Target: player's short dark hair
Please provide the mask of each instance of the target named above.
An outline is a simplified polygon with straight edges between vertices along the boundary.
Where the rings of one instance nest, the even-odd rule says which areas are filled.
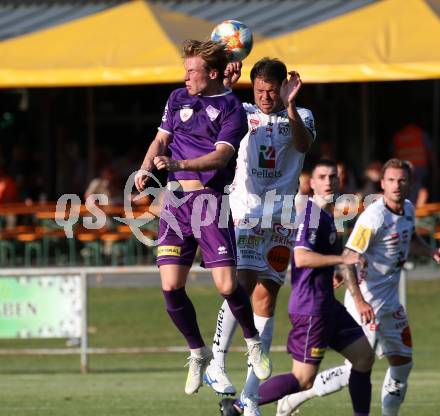
[[[383,179],[386,171],[388,168],[392,168],[399,169],[406,171],[408,178],[408,179],[411,183],[413,174],[412,169],[413,171],[412,166],[410,162],[405,160],[395,158],[391,158],[393,159],[390,159],[383,165],[380,178]]]
[[[319,160],[312,166],[311,172],[312,176],[314,172],[318,167],[324,166],[325,167],[334,168],[337,172],[337,162],[333,161],[335,160],[328,159],[324,159],[324,158]]]
[[[255,63],[251,71],[250,75],[252,84],[254,84],[255,78],[259,77],[266,81],[276,81],[281,85],[283,81],[287,78],[287,69],[285,64],[281,61],[277,59],[273,59],[266,57]]]
[[[205,41],[191,40],[187,40],[183,42],[182,53],[183,58],[199,56],[205,61],[207,70],[214,69],[218,70],[219,74],[218,80],[223,81],[225,69],[230,60],[230,54],[223,43],[216,41],[209,40]]]

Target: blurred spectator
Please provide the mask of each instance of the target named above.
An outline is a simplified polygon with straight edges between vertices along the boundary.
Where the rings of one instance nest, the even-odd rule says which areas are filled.
[[[85,199],[87,199],[90,195],[95,194],[103,194],[109,197],[109,204],[122,204],[124,200],[123,193],[123,189],[120,178],[115,175],[114,171],[111,167],[107,166],[102,169],[99,177],[93,179],[90,183],[85,193]]]
[[[360,191],[361,197],[363,198],[368,195],[374,194],[378,194],[382,193],[381,182],[380,184],[381,179],[381,175],[382,163],[378,161],[372,161],[367,167],[364,172],[364,181],[362,189]]]
[[[422,184],[418,191],[416,200],[415,205],[417,207],[423,206],[424,204],[428,203],[429,199],[429,194],[428,187],[424,184]]]
[[[352,171],[346,165],[342,160],[337,163],[337,172],[339,180],[339,189],[338,191],[340,195],[347,194],[356,194],[357,190],[356,181],[355,177]]]
[[[16,182],[13,177],[9,175],[3,162],[0,162],[0,204],[18,202],[19,200],[18,188]]]
[[[420,127],[415,124],[407,124],[394,134],[392,141],[393,147],[393,156],[397,158],[409,161],[413,166],[413,177],[415,181],[419,182],[425,179],[428,173],[429,167],[430,156],[429,156],[431,144],[428,135]]]

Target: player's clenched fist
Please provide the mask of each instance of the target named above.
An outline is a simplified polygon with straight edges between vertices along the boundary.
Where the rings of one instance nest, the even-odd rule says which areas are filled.
[[[181,161],[177,160],[174,160],[166,156],[156,156],[153,161],[155,165],[158,170],[167,169],[167,170],[172,172],[177,171],[182,169],[181,166]]]
[[[149,177],[148,175],[148,171],[146,170],[140,169],[136,174],[134,180],[135,186],[138,192],[142,192],[144,190]]]

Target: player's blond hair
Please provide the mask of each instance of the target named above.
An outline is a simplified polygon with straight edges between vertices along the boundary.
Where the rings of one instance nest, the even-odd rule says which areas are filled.
[[[219,71],[219,80],[222,81],[224,77],[224,73],[227,65],[230,59],[230,54],[223,43],[211,40],[204,41],[192,40],[187,40],[183,43],[182,52],[183,59],[191,57],[200,56],[205,62],[208,70],[215,69]]]
[[[392,158],[387,161],[383,166],[381,172],[381,179],[383,179],[385,174],[386,170],[390,168],[400,169],[406,171],[408,178],[411,183],[412,179],[412,166],[410,162],[408,161],[395,158]]]

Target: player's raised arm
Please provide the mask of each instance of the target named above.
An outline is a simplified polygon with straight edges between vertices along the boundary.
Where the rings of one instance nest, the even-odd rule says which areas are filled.
[[[151,172],[154,168],[154,158],[165,153],[171,138],[171,134],[163,130],[159,130],[156,135],[155,139],[153,141],[150,145],[142,163],[139,171],[135,176],[135,184],[136,188],[139,192],[143,191],[148,180],[148,176],[145,172]]]
[[[294,137],[294,145],[296,150],[302,153],[308,152],[313,141],[313,137],[311,133],[304,123],[296,107],[295,101],[302,84],[302,82],[299,73],[295,71],[290,71],[288,79],[284,81],[281,87],[281,95],[284,105],[288,112],[289,121],[292,132],[292,136]]]
[[[227,88],[231,88],[237,83],[241,76],[242,61],[235,61],[228,64],[224,73],[223,85]]]

